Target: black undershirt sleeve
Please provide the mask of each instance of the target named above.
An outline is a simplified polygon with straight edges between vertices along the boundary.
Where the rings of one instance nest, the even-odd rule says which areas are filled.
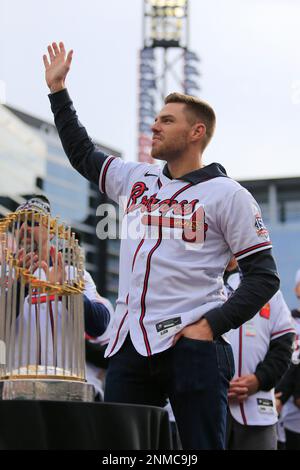
[[[66,88],[62,91],[49,95],[52,111],[54,115],[55,124],[65,152],[70,161],[71,165],[83,176],[90,181],[98,185],[100,173],[103,165],[108,156],[95,146],[88,134],[84,126],[80,123],[71,99]]]
[[[298,365],[295,365],[295,386],[293,391],[293,395],[295,399],[299,399],[300,397],[300,364],[296,364]]]
[[[110,314],[106,306],[100,302],[92,301],[84,294],[84,313],[85,327],[85,331],[89,336],[94,337],[98,337],[102,335],[106,330],[110,320]]]
[[[280,401],[285,404],[291,396],[296,395],[296,398],[299,398],[299,394],[300,368],[300,364],[291,364],[290,368],[286,372],[278,384],[275,389],[276,393],[281,393]]]
[[[269,349],[263,361],[258,364],[255,371],[255,374],[259,381],[260,385],[260,390],[269,391],[277,385],[288,369],[291,359],[293,347],[293,342],[295,337],[294,333],[288,333],[270,341]]]
[[[251,255],[239,261],[239,267],[242,274],[241,282],[238,288],[228,300],[220,307],[215,308],[211,310],[204,315],[212,330],[215,338],[216,338],[232,329],[236,329],[255,315],[273,296],[278,291],[280,284],[275,262],[270,248]]]

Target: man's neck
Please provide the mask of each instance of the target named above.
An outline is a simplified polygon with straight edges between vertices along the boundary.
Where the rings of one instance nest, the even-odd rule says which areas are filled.
[[[187,174],[200,169],[204,167],[202,160],[202,155],[198,155],[200,156],[196,159],[191,161],[191,160],[187,161],[177,160],[170,162],[168,162],[168,169],[171,176],[176,179],[181,177]]]

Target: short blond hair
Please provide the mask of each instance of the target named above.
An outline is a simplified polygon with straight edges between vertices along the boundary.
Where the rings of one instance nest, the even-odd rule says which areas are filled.
[[[192,124],[199,120],[205,125],[206,129],[206,134],[203,143],[202,149],[204,150],[211,140],[214,134],[216,125],[216,116],[214,111],[212,107],[206,102],[196,97],[176,92],[175,92],[168,95],[164,100],[165,104],[174,103],[182,103],[186,105],[186,110],[188,115],[187,120]]]

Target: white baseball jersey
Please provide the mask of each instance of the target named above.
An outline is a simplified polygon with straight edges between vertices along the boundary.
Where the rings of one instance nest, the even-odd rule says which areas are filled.
[[[15,369],[19,366],[19,340],[21,329],[23,327],[22,356],[21,367],[27,364],[27,346],[28,334],[30,334],[29,364],[38,364],[43,365],[47,364],[50,367],[62,367],[62,330],[63,326],[62,321],[62,300],[55,302],[54,296],[48,297],[51,301],[47,303],[47,296],[43,295],[39,296],[33,292],[32,298],[26,297],[24,302],[23,315],[20,314],[17,319],[16,330]],[[84,274],[85,288],[84,293],[91,301],[95,301],[103,303],[111,313],[113,309],[109,301],[100,297],[97,291],[93,280],[89,273],[85,270]],[[68,333],[68,322],[72,321],[67,312],[64,322],[65,335],[66,341],[65,360],[66,368],[68,368],[68,359],[69,357],[68,342],[73,340]],[[38,278],[42,280],[46,280],[46,276],[43,270],[39,270]],[[55,364],[54,350],[56,346],[57,350],[57,358]],[[70,272],[71,278],[73,268],[71,268]],[[55,346],[55,336],[58,340]],[[27,329],[30,322],[30,330]],[[48,341],[47,338],[47,327],[48,329]]]
[[[223,290],[223,272],[233,253],[239,260],[252,254],[272,247],[268,234],[262,222],[260,209],[250,193],[225,175],[214,177],[202,170],[191,173],[191,180],[171,179],[166,176],[159,166],[122,161],[118,158],[108,157],[102,168],[99,184],[100,191],[119,204],[121,198],[125,212],[123,223],[120,258],[119,296],[106,355],[111,356],[120,349],[129,330],[133,344],[138,352],[145,356],[158,353],[172,346],[174,335],[186,326],[198,320],[208,311],[223,304],[226,300]],[[207,169],[218,166],[212,163]]]
[[[297,271],[295,277],[295,285],[297,286],[298,283],[299,285],[300,281],[300,269],[298,270]]]
[[[293,432],[300,434],[300,409],[295,405],[293,396],[292,395],[283,407],[281,415],[284,426],[284,428]],[[295,323],[296,332],[296,336],[294,346],[294,352],[293,357],[295,358],[299,356],[300,344],[300,318],[294,318],[293,320]]]
[[[245,323],[239,328],[235,330],[231,330],[226,335],[232,346],[235,362],[236,373],[235,378],[250,374],[254,374],[258,364],[263,361],[268,351],[269,347],[271,341],[287,333],[295,332],[291,314],[286,304],[281,291],[278,291],[266,305],[249,321]],[[267,391],[260,391],[250,396],[242,403],[229,403],[230,411],[235,420],[244,425],[271,425],[276,423],[278,418],[275,403],[275,398],[274,389]],[[238,272],[229,276],[227,283],[234,291],[240,283],[240,276]]]

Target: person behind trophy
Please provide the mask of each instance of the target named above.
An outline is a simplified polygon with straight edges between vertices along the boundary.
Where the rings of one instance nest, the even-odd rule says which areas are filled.
[[[30,293],[27,285],[21,302],[20,287],[21,281],[18,281],[17,300],[16,346],[19,342],[23,345],[15,348],[15,367],[19,369],[29,364],[34,363],[43,366],[49,367],[48,372],[51,367],[62,368],[62,336],[63,322],[62,318],[63,302],[61,297],[42,294],[32,289]],[[63,284],[64,279],[73,274],[68,265],[69,255],[64,260],[62,251],[57,250],[58,244],[53,234],[49,235],[47,227],[42,224],[38,220],[34,222],[28,217],[20,223],[17,248],[17,239],[10,234],[11,241],[10,248],[15,254],[18,267],[26,269],[40,280],[47,281],[53,284]],[[90,274],[85,269],[83,277],[84,281],[83,306],[85,332],[92,337],[101,337],[107,329],[113,309],[109,301],[98,294],[96,287]],[[17,208],[16,213],[23,211],[32,211],[41,216],[51,216],[50,202],[44,195],[36,195]]]

